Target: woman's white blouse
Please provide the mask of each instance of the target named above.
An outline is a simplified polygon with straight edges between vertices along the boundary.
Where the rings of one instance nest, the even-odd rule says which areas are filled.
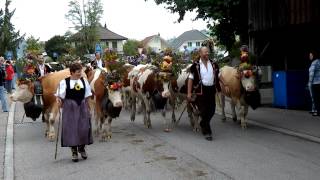
[[[63,99],[65,98],[66,94],[66,88],[67,88],[65,79],[60,81],[59,86],[57,89],[55,96],[59,97]],[[84,80],[86,89],[85,87],[85,98],[90,96],[92,95],[91,88],[87,80],[85,78]],[[82,79],[74,80],[70,79],[70,89],[74,89],[75,84],[78,83],[80,86],[80,88],[83,88],[84,86],[81,80]]]

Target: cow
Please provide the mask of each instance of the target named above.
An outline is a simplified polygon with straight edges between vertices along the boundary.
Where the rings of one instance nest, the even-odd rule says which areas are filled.
[[[94,134],[98,137],[101,133],[101,141],[105,141],[111,138],[112,134],[111,127],[112,120],[117,117],[119,117],[123,104],[121,97],[121,84],[119,81],[120,78],[115,78],[118,80],[113,80],[117,74],[107,71],[109,70],[97,69],[94,70],[90,69],[86,71],[91,88],[93,92],[93,99],[89,100],[90,105],[92,110],[92,115],[95,120],[95,127]]]
[[[260,96],[259,92],[257,88],[257,77],[259,74],[256,68],[244,69],[240,69],[228,66],[225,66],[220,69],[219,82],[221,86],[221,92],[220,96],[222,115],[222,120],[224,121],[226,120],[225,111],[225,95],[231,99],[230,103],[232,112],[232,118],[235,123],[237,119],[235,108],[236,104],[240,106],[240,111],[239,111],[241,126],[243,129],[247,127],[246,118],[248,111],[248,107],[250,106],[255,110],[260,104]]]
[[[55,121],[59,115],[59,107],[56,101],[56,97],[54,95],[58,87],[60,81],[70,76],[70,72],[68,68],[60,71],[48,74],[40,78],[40,82],[43,90],[42,100],[43,98],[43,115],[42,117],[47,126],[46,125],[45,135],[50,141],[54,140],[56,135],[55,131],[54,126]],[[34,90],[35,84],[33,81],[26,79],[28,80],[22,80],[18,81],[18,87],[14,93],[9,97],[13,101],[19,101],[23,103],[27,103],[31,101],[34,96]],[[82,75],[85,76],[85,74]]]
[[[146,64],[148,65],[139,65],[133,68],[128,75],[130,81],[131,91],[130,95],[132,100],[131,103],[131,121],[135,121],[136,107],[136,102],[137,98],[141,100],[144,116],[144,121],[143,119],[144,125],[148,128],[152,128],[150,117],[150,114],[153,107],[160,109],[164,112],[164,108],[166,104],[167,100],[170,96],[169,85],[169,80],[170,74],[164,73],[160,73],[157,67],[152,65]],[[164,132],[171,132],[171,123],[168,123],[164,117],[165,121],[165,127]],[[163,117],[166,114],[162,113]]]
[[[185,108],[187,109],[189,120],[194,132],[196,132],[200,131],[199,119],[200,115],[199,114],[199,110],[193,104],[186,101],[187,99],[187,92],[188,76],[190,75],[189,68],[190,68],[192,64],[188,64],[187,67],[181,70],[181,73],[178,74],[178,78],[176,79],[171,80],[170,89],[171,94],[170,101],[169,100],[171,107],[172,105],[172,123],[173,121],[176,125],[180,122],[178,121],[180,120],[176,121],[175,113],[176,105],[178,104],[177,102],[181,103],[181,104],[185,102],[186,103]]]

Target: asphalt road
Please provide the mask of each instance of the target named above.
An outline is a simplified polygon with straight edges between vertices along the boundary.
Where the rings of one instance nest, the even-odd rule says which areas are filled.
[[[58,147],[58,160],[54,160],[55,143],[47,141],[44,136],[44,125],[39,118],[35,123],[26,117],[23,124],[20,123],[23,113],[21,104],[17,102],[14,130],[14,157],[15,179],[31,180],[38,179],[139,179],[219,179],[234,179],[247,180],[254,179],[263,180],[304,179],[311,180],[320,178],[320,144],[293,137],[253,126],[249,126],[247,130],[242,130],[239,125],[234,123],[230,120],[223,124],[217,115],[212,122],[214,129],[214,141],[210,142],[205,140],[200,133],[193,133],[185,114],[179,125],[172,133],[163,133],[163,121],[160,113],[153,113],[151,117],[153,129],[147,129],[143,126],[141,114],[137,116],[135,122],[130,122],[128,111],[122,111],[121,116],[113,122],[113,135],[111,140],[107,142],[101,142],[96,137],[94,144],[87,147],[88,159],[74,164],[71,160],[71,149]]]

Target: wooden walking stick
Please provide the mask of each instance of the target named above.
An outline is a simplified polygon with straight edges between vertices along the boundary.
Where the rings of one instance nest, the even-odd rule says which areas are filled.
[[[60,106],[59,108],[59,112],[58,127],[57,136],[56,140],[55,153],[55,161],[57,157],[57,151],[59,135],[60,133],[59,134],[60,130],[60,125],[61,117]]]
[[[59,114],[58,123],[58,128],[56,140],[55,152],[55,156],[54,157],[56,161],[57,155],[57,151],[59,138],[60,130],[60,125],[61,117],[60,104],[58,104],[59,108],[58,106],[59,110],[58,109]],[[60,84],[59,82],[58,97],[60,94],[59,95],[60,88]]]
[[[187,107],[188,105],[188,101],[185,106],[178,119],[175,124],[178,125],[178,123],[179,123],[181,118]]]

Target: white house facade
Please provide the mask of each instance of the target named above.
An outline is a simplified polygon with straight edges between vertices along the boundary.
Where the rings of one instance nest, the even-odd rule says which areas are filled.
[[[158,53],[168,48],[169,46],[167,42],[162,38],[161,39],[160,34],[156,35],[155,35],[147,37],[143,40],[142,39],[142,44],[144,48],[151,48],[153,51]]]

